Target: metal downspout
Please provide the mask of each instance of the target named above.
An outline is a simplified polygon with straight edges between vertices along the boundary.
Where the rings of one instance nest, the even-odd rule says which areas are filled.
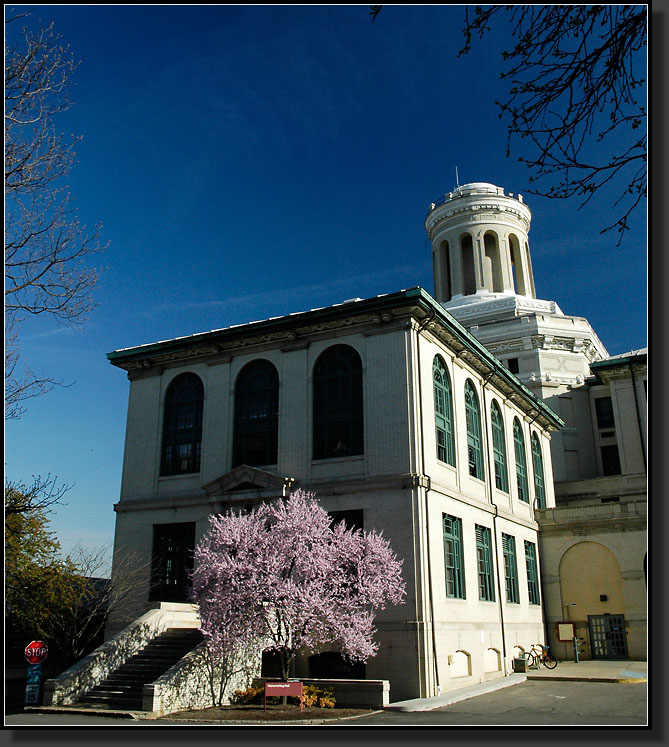
[[[639,407],[637,391],[636,390],[636,382],[633,368],[631,364],[628,364],[632,379],[634,397],[637,416],[637,421],[640,439],[640,443],[645,471],[647,471],[647,465],[646,450],[644,445],[643,430],[641,424],[641,415]]]
[[[483,410],[484,416],[484,427],[486,451],[487,456],[486,461],[488,477],[488,491],[491,504],[494,506],[495,511],[493,515],[493,531],[495,564],[497,581],[497,588],[498,606],[502,639],[502,647],[504,671],[504,676],[508,676],[507,665],[506,635],[505,630],[503,610],[503,599],[501,585],[501,580],[499,562],[499,554],[497,526],[496,522],[498,515],[498,507],[493,498],[493,487],[490,460],[490,451],[488,439],[488,407],[484,396],[483,400],[484,404]],[[483,382],[482,388],[485,396],[486,386],[495,372],[493,371]]]
[[[420,334],[430,323],[436,315],[434,308],[429,318],[419,326],[416,337],[417,343],[418,386],[421,454],[421,472],[429,480],[424,491],[425,500],[426,550],[427,555],[429,599],[431,630],[432,650],[434,665],[435,689],[436,694],[440,693],[440,684],[437,654],[434,614],[433,589],[431,565],[431,556],[429,544],[429,522],[428,495],[431,485],[431,480],[426,474],[425,459],[424,432],[421,363],[420,348]]]

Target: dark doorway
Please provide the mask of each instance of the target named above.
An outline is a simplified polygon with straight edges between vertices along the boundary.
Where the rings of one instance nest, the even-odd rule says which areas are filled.
[[[360,662],[350,663],[339,652],[323,652],[325,653],[316,654],[309,657],[309,677],[315,679],[365,679],[366,675],[366,668],[364,663]]]
[[[189,602],[190,576],[193,566],[193,555],[195,531],[195,522],[184,523],[164,524],[154,525],[150,600],[178,602]]]
[[[593,659],[624,659],[628,658],[624,615],[604,614],[606,615],[588,616],[589,629],[592,655]]]

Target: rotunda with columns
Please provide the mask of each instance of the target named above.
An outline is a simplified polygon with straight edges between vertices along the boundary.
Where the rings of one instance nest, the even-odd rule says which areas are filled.
[[[425,223],[433,248],[436,299],[446,307],[462,304],[466,297],[484,294],[511,294],[536,298],[528,245],[531,213],[520,194],[505,193],[505,189],[483,181],[459,186],[431,205]]]

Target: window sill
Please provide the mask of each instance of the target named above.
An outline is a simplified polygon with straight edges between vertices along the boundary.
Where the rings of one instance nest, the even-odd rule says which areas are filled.
[[[467,477],[472,480],[473,480],[483,486],[487,485],[486,484],[485,480],[481,478],[477,478],[476,476],[472,475],[469,473],[467,473]]]
[[[312,465],[316,465],[326,463],[328,464],[333,463],[347,462],[358,461],[363,461],[366,455],[362,454],[360,455],[354,455],[338,457],[329,457],[314,459],[312,459]]]
[[[166,481],[185,478],[189,478],[198,477],[200,474],[199,470],[196,472],[183,473],[171,475],[159,475],[158,478],[159,481]]]

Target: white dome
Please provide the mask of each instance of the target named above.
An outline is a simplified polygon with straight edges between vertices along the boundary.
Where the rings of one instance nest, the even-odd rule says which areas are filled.
[[[478,191],[489,192],[494,194],[498,194],[499,187],[491,183],[481,182],[476,182],[472,183],[469,183],[462,185],[455,190],[464,191]]]

